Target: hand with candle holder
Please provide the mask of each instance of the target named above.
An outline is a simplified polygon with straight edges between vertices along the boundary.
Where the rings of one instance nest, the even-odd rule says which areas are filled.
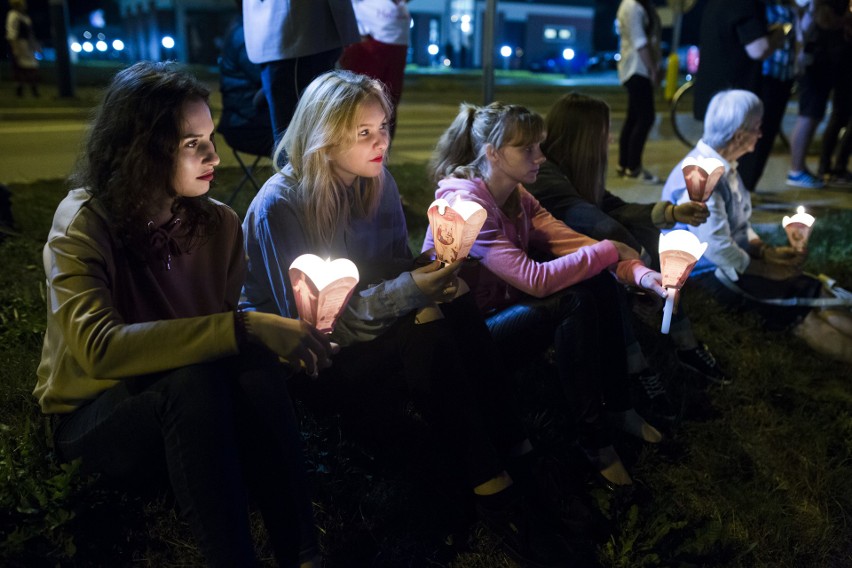
[[[290,161],[264,184],[247,211],[244,226],[250,268],[244,291],[247,305],[291,317],[295,311],[295,289],[285,272],[295,257],[308,252],[326,257],[350,259],[358,267],[360,281],[331,333],[331,338],[342,345],[332,367],[321,371],[318,380],[306,381],[299,376],[289,382],[308,409],[325,408],[363,422],[365,416],[387,416],[388,410],[400,406],[391,397],[401,389],[425,418],[435,442],[460,478],[467,479],[480,512],[504,538],[502,543],[514,555],[535,564],[553,565],[573,559],[578,552],[568,545],[528,498],[524,471],[534,459],[509,386],[510,377],[469,293],[459,295],[463,284],[456,274],[464,260],[458,259],[441,268],[439,260],[417,267],[409,247],[405,218],[396,182],[383,163],[389,142],[388,121],[392,112],[385,90],[379,81],[343,70],[322,74],[307,87],[276,152]],[[430,317],[421,317],[423,308],[430,308]],[[442,235],[447,242],[461,235]],[[531,541],[521,535],[536,534]]]
[[[699,243],[697,238],[686,230],[675,230],[665,234],[661,234],[659,246],[663,285],[667,289],[667,294],[662,323],[661,332],[665,334],[669,333],[672,314],[677,304],[678,296],[692,269],[707,247],[706,243]]]

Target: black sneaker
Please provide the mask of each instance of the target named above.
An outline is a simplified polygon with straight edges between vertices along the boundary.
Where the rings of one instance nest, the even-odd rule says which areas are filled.
[[[634,394],[634,406],[644,415],[668,421],[676,420],[677,413],[658,374],[648,369],[639,373],[631,374],[631,380],[632,390]]]
[[[577,565],[577,555],[555,529],[543,520],[541,515],[532,510],[530,502],[522,495],[518,495],[508,507],[495,510],[489,509],[477,504],[477,512],[485,524],[501,539],[501,543],[505,553],[522,565],[539,568],[571,568]]]
[[[724,372],[706,345],[700,343],[697,347],[689,350],[677,350],[677,358],[682,366],[702,376],[707,380],[715,384],[722,385],[727,385],[733,382]]]

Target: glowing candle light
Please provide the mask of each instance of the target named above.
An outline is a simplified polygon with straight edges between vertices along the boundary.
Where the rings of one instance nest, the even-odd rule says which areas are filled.
[[[298,312],[301,319],[313,325],[322,332],[330,334],[359,281],[359,272],[354,263],[344,258],[333,260],[328,259],[324,260],[312,254],[304,254],[295,259],[289,269],[289,276]]]
[[[662,279],[662,284],[668,291],[664,308],[661,331],[664,335],[669,333],[671,318],[675,308],[680,289],[682,288],[695,265],[707,248],[707,243],[700,243],[697,237],[688,231],[682,230],[673,230],[666,234],[660,234],[659,251]]]
[[[466,257],[470,251],[487,217],[487,213],[483,207],[476,202],[457,198],[451,206],[445,199],[437,199],[430,204],[427,213],[431,229],[436,252],[436,258],[444,264],[451,263],[458,259]]]
[[[686,184],[686,188],[691,201],[706,202],[711,195],[717,183],[725,173],[724,164],[719,160],[715,158],[699,157],[689,157],[685,158],[682,165],[682,170]]]
[[[815,217],[805,212],[805,207],[799,206],[796,214],[791,217],[785,215],[782,220],[782,225],[787,233],[788,239],[792,247],[801,253],[806,250],[808,241],[815,221]]]

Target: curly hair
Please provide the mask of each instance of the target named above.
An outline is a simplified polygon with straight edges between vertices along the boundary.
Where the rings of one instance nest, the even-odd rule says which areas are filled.
[[[215,230],[217,219],[208,196],[194,197],[179,197],[172,184],[180,140],[183,108],[186,103],[199,100],[209,103],[209,90],[192,75],[173,62],[154,62],[142,61],[117,73],[109,85],[92,121],[83,154],[70,181],[77,187],[85,187],[103,204],[120,239],[133,249],[143,252],[147,241],[148,223],[152,213],[152,205],[166,198],[173,198],[172,212],[181,216],[181,224],[190,244]]]

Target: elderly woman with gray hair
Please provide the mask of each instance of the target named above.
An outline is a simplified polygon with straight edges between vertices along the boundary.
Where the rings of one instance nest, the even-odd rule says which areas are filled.
[[[716,158],[724,164],[725,171],[707,202],[709,217],[706,223],[696,226],[680,226],[696,235],[708,248],[691,274],[696,281],[729,307],[753,309],[762,316],[768,328],[779,330],[791,328],[814,349],[840,360],[852,362],[852,321],[849,311],[818,309],[790,300],[819,297],[822,289],[821,281],[801,273],[806,252],[799,252],[788,246],[773,247],[764,242],[753,229],[750,220],[752,211],[751,198],[737,170],[737,159],[753,151],[760,136],[763,106],[756,94],[743,90],[728,90],[717,93],[712,99],[705,116],[703,137],[686,157]],[[662,199],[678,204],[689,200],[680,162],[670,173],[662,191]]]

